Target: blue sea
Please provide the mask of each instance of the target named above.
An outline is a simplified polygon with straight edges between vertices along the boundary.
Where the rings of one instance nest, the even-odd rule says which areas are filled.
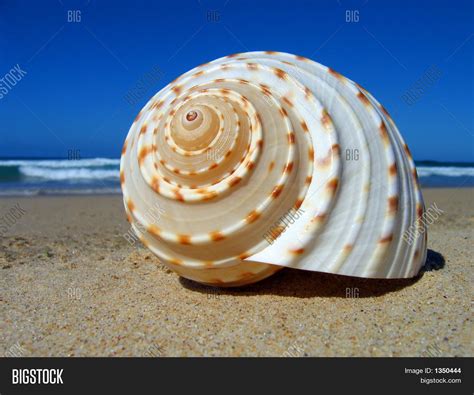
[[[120,159],[104,158],[91,158],[78,160],[56,159],[0,159],[0,196],[37,195],[86,194],[120,194],[119,167]],[[474,163],[464,163],[425,161],[416,162],[420,182],[423,187],[474,187]]]

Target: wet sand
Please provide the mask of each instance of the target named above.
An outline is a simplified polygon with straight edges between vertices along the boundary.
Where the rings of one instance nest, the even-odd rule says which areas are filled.
[[[426,270],[413,280],[371,280],[286,269],[259,283],[239,289],[217,289],[200,285],[181,278],[167,269],[137,241],[133,246],[123,237],[129,231],[120,196],[0,198],[0,217],[19,204],[7,230],[0,228],[0,336],[0,355],[27,356],[370,356],[474,356],[472,312],[474,189],[425,189],[424,194],[427,209],[433,202],[444,212],[429,228],[429,252]]]

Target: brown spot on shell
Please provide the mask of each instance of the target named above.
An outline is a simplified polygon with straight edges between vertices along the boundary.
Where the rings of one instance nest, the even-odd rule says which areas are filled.
[[[412,172],[413,177],[416,183],[418,184],[418,177],[417,170],[414,168]]]
[[[339,184],[339,180],[337,178],[333,178],[328,182],[326,186],[330,191],[335,192]]]
[[[389,175],[391,176],[395,176],[397,173],[397,167],[396,163],[393,163],[389,168]]]
[[[280,106],[279,111],[283,118],[284,117],[288,117],[288,114],[286,110],[282,107],[281,108]]]
[[[359,99],[364,105],[365,106],[370,106],[370,102],[366,96],[360,91],[359,91],[357,95],[357,96]]]
[[[304,200],[302,199],[304,198],[299,198],[295,203],[295,209],[298,210],[301,206],[302,205]]]
[[[138,155],[138,161],[140,166],[141,166],[147,155],[151,153],[152,151],[152,147],[150,146],[144,146],[146,147],[142,147]]]
[[[153,190],[157,193],[159,192],[159,180],[157,176],[153,176],[153,177],[151,181],[151,186]]]
[[[273,160],[272,162],[270,162],[269,167],[269,171],[270,173],[273,169],[275,165],[275,163]]]
[[[180,193],[179,189],[177,189],[173,191],[176,199],[179,201],[184,202],[184,198],[182,194]]]
[[[147,131],[147,125],[148,124],[144,123],[141,128],[140,133],[142,135],[146,133]]]
[[[407,155],[411,160],[412,158],[412,156],[410,151],[407,145],[408,144],[404,144],[404,149]]]
[[[291,145],[295,143],[295,136],[294,132],[290,132],[287,134],[288,138],[288,143]]]
[[[252,71],[255,71],[259,69],[259,67],[257,63],[247,63],[247,68]]]
[[[391,119],[391,117],[387,110],[386,109],[383,105],[380,105],[380,108],[383,113],[389,118]]]
[[[393,239],[393,234],[391,234],[389,235],[384,237],[379,240],[379,244],[382,244],[391,242]]]
[[[314,161],[314,155],[315,155],[313,147],[310,147],[308,150],[309,161],[312,162]]]
[[[321,121],[323,125],[326,130],[329,130],[332,125],[332,121],[330,116],[326,109],[323,109],[322,112]]]
[[[246,218],[246,222],[250,224],[251,223],[255,222],[261,215],[258,211],[254,210],[247,214]]]
[[[294,166],[294,163],[293,162],[289,162],[289,163],[285,165],[283,172],[286,173],[290,173],[292,170]]]
[[[346,244],[343,248],[344,252],[346,253],[350,252],[353,248],[353,245],[351,244]]]
[[[261,139],[257,141],[257,145],[259,148],[260,149],[264,148],[263,147],[263,140]]]
[[[127,148],[127,140],[126,140],[122,148],[121,154],[122,156],[125,155]]]
[[[230,183],[228,183],[230,187],[233,187],[239,183],[242,179],[243,178],[237,176],[233,178],[228,182]]]
[[[140,118],[142,114],[142,111],[140,111],[137,115],[135,119],[134,118],[134,123],[138,122],[138,121]]]
[[[312,176],[307,176],[305,180],[305,184],[308,185],[310,185],[312,181]]]
[[[179,234],[178,237],[178,241],[180,244],[187,245],[191,245],[191,239],[190,235],[184,234]]]
[[[199,70],[201,71],[198,71],[191,76],[193,77],[197,77],[205,73],[205,71],[203,70]]]
[[[379,129],[382,139],[386,145],[387,144],[389,143],[389,138],[386,126],[384,122],[382,121],[380,125],[379,124]]]
[[[246,168],[249,170],[252,170],[253,169],[255,165],[254,162],[250,161],[246,164]]]
[[[279,79],[283,79],[282,80],[287,78],[287,73],[284,71],[278,68],[273,68],[273,72]]]
[[[311,91],[308,87],[305,86],[304,88],[305,92],[305,95],[306,99],[311,99],[309,98],[313,95]]]
[[[218,167],[218,163],[214,162],[209,168],[209,170],[210,170],[214,169]]]
[[[154,236],[159,237],[161,233],[161,229],[155,225],[154,224],[150,224],[147,228],[148,233],[152,234]]]
[[[292,101],[288,98],[284,96],[282,99],[289,107],[293,107],[294,105]]]
[[[389,213],[395,213],[398,209],[399,200],[397,196],[393,196],[388,199],[388,209]]]
[[[299,248],[297,249],[290,249],[289,252],[294,255],[299,255],[303,254],[305,250],[303,249],[305,248]]]
[[[163,100],[158,100],[160,101],[155,102],[152,107],[152,108],[157,109],[161,108],[161,106],[162,106],[164,102]]]
[[[424,210],[422,205],[418,203],[416,207],[417,213],[417,217],[419,221],[422,219],[423,214]]]
[[[309,131],[308,127],[305,121],[301,121],[301,125],[302,129],[306,132],[310,132]]]
[[[271,196],[275,199],[279,197],[284,187],[283,185],[278,185],[274,187],[271,193]]]
[[[182,89],[180,85],[177,85],[172,88],[173,92],[177,95],[179,95]]]
[[[127,202],[127,206],[129,211],[132,212],[134,211],[135,207],[135,206],[132,200],[130,198]]]
[[[171,264],[176,265],[182,265],[183,263],[184,262],[180,259],[176,258],[169,258],[168,260]]]
[[[225,239],[225,237],[221,232],[217,231],[214,231],[210,233],[210,238],[215,242],[220,241]]]
[[[313,217],[311,221],[313,223],[322,223],[326,221],[327,215],[323,213],[321,214],[319,214]]]
[[[265,51],[266,54],[273,55],[277,54],[279,52],[273,51]]]
[[[342,81],[344,80],[344,77],[338,72],[331,68],[328,68],[328,72],[335,77]]]
[[[271,90],[269,86],[261,83],[259,85],[261,89],[262,92],[267,95],[271,95]]]
[[[245,253],[242,253],[239,255],[238,256],[239,259],[243,260],[251,256],[248,252],[243,252]]]
[[[124,172],[122,171],[120,171],[120,183],[123,185],[125,181],[125,179]]]

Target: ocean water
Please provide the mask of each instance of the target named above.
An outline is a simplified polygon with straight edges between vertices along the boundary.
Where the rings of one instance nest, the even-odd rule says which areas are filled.
[[[119,168],[120,160],[107,158],[91,158],[78,160],[56,159],[0,159],[0,196],[31,195],[91,194],[120,194]],[[422,187],[474,187],[474,163],[463,163],[424,161],[417,161],[416,165]]]

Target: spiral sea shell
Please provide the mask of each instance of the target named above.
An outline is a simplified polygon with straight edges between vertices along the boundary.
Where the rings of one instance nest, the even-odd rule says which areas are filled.
[[[331,69],[302,57],[284,53],[267,51],[231,55],[200,66],[184,74],[157,93],[138,114],[126,138],[121,157],[121,181],[127,218],[143,243],[169,267],[182,276],[203,283],[221,286],[241,285],[258,281],[285,267],[371,278],[402,278],[416,276],[426,256],[426,233],[408,242],[405,235],[415,227],[422,227],[423,201],[411,155],[397,128],[387,112],[365,89]]]

